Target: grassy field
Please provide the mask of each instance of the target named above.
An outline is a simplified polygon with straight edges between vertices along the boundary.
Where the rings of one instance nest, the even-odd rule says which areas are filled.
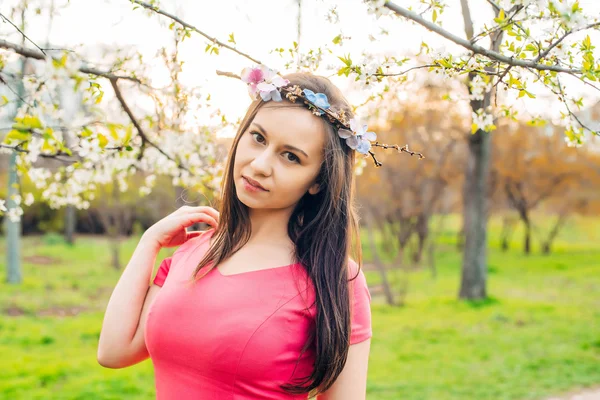
[[[505,254],[498,250],[498,221],[491,222],[488,293],[490,299],[479,302],[463,302],[456,300],[459,287],[461,258],[454,245],[459,219],[454,217],[447,220],[439,236],[436,257],[437,275],[435,280],[426,267],[406,275],[409,287],[405,307],[388,307],[379,296],[373,298],[373,332],[368,381],[368,400],[535,400],[576,388],[600,384],[600,218],[571,220],[559,237],[553,255],[543,256],[535,246],[533,255],[523,256],[520,247],[521,233],[516,232],[512,250]],[[5,284],[5,258],[0,259],[0,371],[0,399],[148,399],[154,396],[153,368],[149,360],[130,368],[115,370],[102,368],[96,361],[96,348],[104,310],[111,292],[122,272],[111,269],[107,240],[103,238],[81,237],[73,248],[64,245],[55,236],[25,238],[22,247],[24,283],[17,287]],[[123,242],[122,261],[124,266],[138,241],[132,238]],[[376,271],[365,271],[370,285],[377,285],[380,279]],[[174,250],[162,249],[156,264]],[[370,255],[365,243],[364,261],[368,263]],[[5,254],[6,247],[4,239],[0,243],[1,254]]]

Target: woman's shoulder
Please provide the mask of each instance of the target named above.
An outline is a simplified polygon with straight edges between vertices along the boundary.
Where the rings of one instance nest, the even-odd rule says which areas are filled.
[[[362,264],[360,267],[359,265],[355,260],[350,257],[348,259],[348,273],[350,278],[354,278],[358,273],[359,275],[364,274]]]

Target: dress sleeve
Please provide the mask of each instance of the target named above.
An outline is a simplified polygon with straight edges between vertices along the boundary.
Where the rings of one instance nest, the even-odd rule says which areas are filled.
[[[203,243],[205,239],[209,237],[209,235],[204,234],[214,229],[215,228],[204,231],[202,231],[201,234],[195,237],[188,240],[176,249],[174,253],[170,256],[163,259],[160,265],[156,275],[153,280],[153,283],[157,285],[162,287],[167,277],[170,270],[172,260],[178,253],[180,254],[188,251],[192,251]]]
[[[164,258],[160,265],[156,275],[153,281],[153,283],[157,285],[162,287],[165,281],[169,271],[171,263],[172,257],[171,255],[170,257],[168,257]]]
[[[350,345],[372,338],[371,313],[370,305],[371,301],[371,296],[367,284],[366,278],[361,267],[357,277],[358,268],[358,264],[351,259],[349,262],[349,279],[356,277],[354,280],[349,281],[349,286],[351,302],[351,328]]]

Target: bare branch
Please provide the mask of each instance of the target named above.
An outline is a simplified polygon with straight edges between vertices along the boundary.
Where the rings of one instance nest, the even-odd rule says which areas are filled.
[[[46,60],[46,56],[41,52],[37,50],[31,49],[26,48],[17,44],[12,43],[2,39],[0,39],[0,48],[9,49],[22,56],[39,60]],[[103,77],[111,80],[114,79],[120,79],[132,81],[140,84],[142,83],[139,79],[132,77],[120,75],[116,75],[108,72],[103,71],[93,68],[83,66],[79,68],[80,72],[94,75]]]
[[[439,66],[440,65],[432,64],[425,64],[427,65],[423,65],[412,67],[406,70],[396,73],[376,73],[372,75],[375,76],[384,76],[388,77],[393,76],[398,76],[403,75],[413,70],[417,69],[435,67]]]
[[[5,79],[4,80],[0,74],[0,82],[6,85],[7,88],[23,103],[29,106],[29,107],[33,107],[33,105],[32,105],[25,100],[16,90],[11,87]]]
[[[5,148],[13,150],[19,152],[28,153],[31,151],[21,148],[22,143],[18,144],[19,145],[12,146],[0,143],[0,148]],[[50,158],[55,158],[58,156],[64,155],[67,156],[71,156],[67,153],[62,151],[59,151],[55,153],[39,153],[40,158],[41,157]],[[71,161],[74,162],[76,161]]]
[[[552,49],[562,42],[566,37],[573,33],[578,32],[584,30],[590,29],[595,27],[600,26],[600,22],[598,23],[590,24],[584,27],[578,29],[566,31],[565,34],[556,41],[551,44],[548,48],[535,59],[535,62],[537,62],[541,59],[546,57]]]
[[[581,127],[595,134],[596,135],[600,135],[600,131],[595,131],[587,126],[580,120],[576,114],[572,112],[568,104],[568,100],[565,96],[564,94],[564,90],[559,78],[557,75],[557,82],[559,90],[559,96],[562,97],[563,101],[568,112],[576,121]]]
[[[468,3],[468,0],[460,0],[462,11],[464,26],[465,31],[467,39],[472,43],[474,34],[473,24]]]
[[[158,151],[170,160],[174,161],[179,167],[191,173],[192,172],[180,163],[175,160],[150,140],[139,123],[125,100],[119,87],[118,86],[117,79],[111,79],[110,81],[116,96],[123,109],[135,127],[142,140],[142,143],[140,147],[141,151],[138,159],[142,157],[143,153],[146,143],[157,149]]]
[[[14,27],[24,38],[28,40],[35,46],[45,55],[47,55],[46,54],[42,48],[41,48],[34,42],[20,29],[11,21],[6,17],[2,14],[0,12],[0,18]]]
[[[399,15],[411,20],[423,26],[427,29],[434,32],[447,39],[475,53],[480,54],[494,60],[513,66],[528,68],[533,68],[539,70],[548,70],[558,72],[581,74],[581,69],[576,69],[564,68],[560,66],[539,64],[533,60],[524,60],[508,57],[502,54],[471,43],[467,40],[453,34],[433,23],[424,19],[417,14],[409,10],[399,6],[391,2],[386,2],[385,6]]]
[[[519,4],[515,4],[510,10],[504,10],[506,15],[513,13],[507,20],[508,23],[514,23],[515,27],[516,25],[524,35],[524,36],[529,37],[526,30],[519,22],[513,20],[520,11],[525,7]],[[504,9],[491,0],[486,0],[494,9],[497,15]],[[538,47],[541,48],[541,45],[538,41]]]
[[[148,3],[138,0],[128,0],[139,5],[145,8],[153,11],[157,13],[165,16],[169,18],[183,26],[196,32],[203,36],[212,42],[230,50],[258,64],[262,64],[260,61],[241,51],[225,43],[220,41],[216,38],[210,36],[189,23],[187,23],[176,16]]]

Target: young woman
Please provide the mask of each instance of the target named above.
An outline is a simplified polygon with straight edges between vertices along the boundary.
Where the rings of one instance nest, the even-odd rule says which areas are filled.
[[[339,90],[328,79],[306,73],[285,75],[286,82],[304,89],[322,109],[285,99],[263,87],[261,94],[250,106],[233,141],[222,185],[219,212],[210,207],[183,207],[158,222],[145,232],[115,288],[107,306],[98,347],[98,362],[107,368],[123,368],[151,358],[154,365],[157,399],[306,399],[318,395],[318,399],[356,400],[365,398],[371,329],[370,296],[362,268],[350,257],[352,241],[360,264],[361,257],[358,221],[353,197],[355,152],[322,111],[326,109],[351,118],[351,109]],[[173,256],[163,259],[152,285],[148,287],[157,253],[161,248],[179,246]],[[210,224],[212,228],[202,232],[186,232],[186,228],[199,221]],[[258,93],[256,82],[250,82],[250,93]]]

